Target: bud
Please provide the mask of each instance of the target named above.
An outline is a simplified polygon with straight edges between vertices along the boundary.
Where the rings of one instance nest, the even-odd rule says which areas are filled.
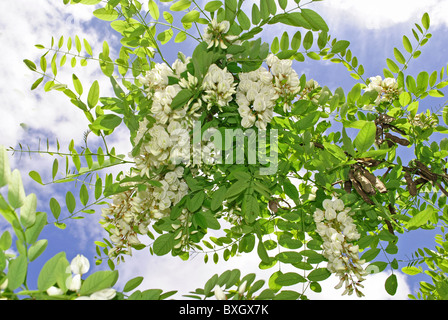
[[[239,295],[243,295],[246,289],[247,281],[245,281],[239,286],[238,291]]]
[[[225,300],[227,299],[225,294],[222,290],[218,285],[215,285],[214,292],[215,296],[217,300]]]

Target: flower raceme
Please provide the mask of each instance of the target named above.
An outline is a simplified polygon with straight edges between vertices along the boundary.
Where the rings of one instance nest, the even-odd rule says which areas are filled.
[[[396,79],[392,78],[385,78],[384,81],[381,76],[369,77],[370,82],[365,90],[367,92],[377,92],[378,96],[375,101],[375,105],[378,105],[383,102],[390,102],[390,101],[398,98],[403,91],[398,85]],[[374,105],[369,105],[362,108],[368,110],[373,110]]]
[[[317,208],[313,216],[316,226],[317,232],[323,240],[323,254],[328,260],[327,269],[338,276],[340,280],[339,284],[334,287],[338,289],[345,285],[345,290],[342,295],[347,294],[351,295],[354,291],[360,298],[363,294],[358,287],[362,287],[361,282],[365,280],[366,271],[363,268],[364,261],[359,259],[359,247],[350,243],[359,239],[360,235],[357,231],[356,226],[351,216],[351,212],[350,208],[345,208],[343,201],[339,199],[331,200],[326,199],[323,203],[323,210]],[[354,280],[353,276],[357,277]]]
[[[203,35],[203,39],[208,45],[208,49],[215,47],[219,47],[224,50],[228,48],[225,42],[231,42],[237,40],[237,36],[225,35],[228,33],[230,26],[230,22],[225,20],[219,23],[215,17],[208,26],[204,30]]]
[[[156,187],[146,182],[143,187],[132,187],[128,190],[113,196],[113,203],[102,211],[104,229],[109,231],[111,241],[114,247],[109,250],[109,257],[117,257],[120,253],[131,254],[133,246],[141,245],[138,235],[147,233],[149,224],[162,218],[169,216],[172,208],[190,191],[183,177],[184,166],[202,166],[194,162],[197,151],[196,143],[190,143],[194,126],[203,112],[223,112],[223,108],[235,108],[241,118],[241,126],[247,129],[255,127],[259,130],[266,130],[274,115],[274,108],[279,105],[286,113],[295,99],[308,99],[308,93],[318,90],[318,83],[312,80],[307,82],[305,87],[301,88],[298,74],[292,69],[292,60],[282,60],[272,54],[268,55],[265,61],[268,69],[262,66],[254,71],[234,74],[225,67],[221,67],[216,63],[211,63],[200,84],[196,77],[189,73],[187,65],[191,62],[191,58],[180,53],[178,58],[171,66],[156,63],[149,71],[137,78],[150,102],[150,113],[139,121],[139,126],[132,145],[139,146],[138,152],[130,155],[136,163],[131,175],[139,175],[161,184]],[[226,20],[219,23],[214,19],[204,34],[204,40],[212,47],[226,48],[226,44],[236,39],[232,36],[226,35],[229,30],[229,24]],[[200,140],[202,159],[210,159],[204,165],[218,163],[222,156],[221,150],[214,148],[213,143]],[[173,100],[184,89],[200,93],[180,107],[172,108]],[[181,218],[186,224],[188,212],[183,212]],[[164,171],[155,173],[162,167]],[[190,162],[193,154],[193,164]]]

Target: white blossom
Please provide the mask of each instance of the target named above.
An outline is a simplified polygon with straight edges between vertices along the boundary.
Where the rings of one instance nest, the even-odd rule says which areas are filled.
[[[80,254],[79,254],[74,258],[73,258],[70,265],[71,271],[75,274],[80,274],[78,275],[86,274],[88,271],[90,267],[90,264],[87,258]]]
[[[331,200],[327,199],[322,202],[324,210],[316,209],[313,216],[316,226],[316,232],[320,235],[324,242],[322,245],[323,250],[322,254],[328,259],[327,269],[331,272],[336,274],[340,278],[340,282],[334,287],[338,289],[345,285],[345,289],[343,294],[352,294],[354,291],[359,297],[363,295],[358,287],[362,287],[361,283],[364,279],[366,272],[361,265],[365,262],[359,259],[359,247],[350,242],[358,240],[360,236],[354,223],[353,219],[350,215],[350,209],[345,207],[343,201],[339,199]],[[352,275],[356,276],[356,280],[352,279]]]
[[[49,287],[46,291],[49,296],[63,295],[63,290],[54,286],[50,286],[52,287]]]

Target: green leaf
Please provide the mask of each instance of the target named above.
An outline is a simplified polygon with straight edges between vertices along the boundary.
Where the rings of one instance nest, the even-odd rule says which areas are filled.
[[[65,197],[66,202],[66,206],[69,212],[72,213],[73,213],[76,207],[76,200],[74,196],[71,191],[68,191],[66,194],[66,199]]]
[[[25,236],[27,243],[34,243],[37,239],[42,230],[47,223],[47,216],[45,212],[37,212],[36,216],[36,220],[34,224],[25,231]]]
[[[280,42],[280,49],[283,51],[285,51],[289,49],[289,36],[287,32],[285,31],[282,36]]]
[[[419,212],[408,221],[407,221],[405,225],[407,229],[413,228],[417,228],[427,223],[431,216],[432,216],[434,209],[432,206],[428,206],[424,211]]]
[[[240,25],[243,30],[249,30],[251,25],[250,19],[248,17],[244,12],[245,11],[240,10],[237,14],[237,18]]]
[[[59,217],[61,212],[61,208],[59,203],[55,198],[51,198],[50,201],[49,206],[50,204],[50,209],[55,219],[58,220]]]
[[[22,225],[26,228],[31,226],[35,223],[36,217],[37,199],[36,195],[33,193],[31,194],[30,194],[25,198],[24,203],[20,210],[20,218]]]
[[[381,250],[377,248],[372,248],[363,253],[363,256],[362,254],[361,259],[363,259],[367,262],[371,261],[372,260],[379,254]]]
[[[404,273],[412,276],[418,274],[423,272],[418,268],[413,266],[412,266],[402,267],[402,272]]]
[[[99,100],[100,90],[99,84],[97,80],[95,80],[92,85],[90,89],[88,94],[87,101],[89,108],[95,108]]]
[[[41,255],[45,250],[48,244],[48,240],[44,239],[43,239],[36,242],[29,248],[28,253],[28,258],[31,260],[29,261],[33,261]]]
[[[74,74],[72,75],[73,81],[73,83],[76,91],[79,95],[80,96],[81,96],[83,92],[83,88],[81,82],[78,77]]]
[[[60,252],[47,261],[42,268],[39,274],[38,279],[38,289],[42,291],[46,291],[50,287],[54,285],[59,279],[67,278],[71,273],[67,273],[67,267],[70,265],[66,258],[65,252]]]
[[[35,171],[31,171],[30,170],[29,175],[33,180],[42,185],[43,185],[43,183],[39,173]]]
[[[52,179],[54,180],[57,174],[58,170],[58,160],[56,157],[53,162],[52,169]]]
[[[199,19],[200,15],[199,11],[193,10],[191,11],[190,11],[182,17],[181,22],[184,23],[191,23],[195,22]]]
[[[366,151],[372,146],[375,141],[376,133],[376,125],[372,122],[367,122],[366,124],[360,131],[356,137],[354,141],[354,144],[360,154]]]
[[[213,193],[211,203],[211,210],[214,211],[218,210],[222,205],[224,201],[227,190],[226,186],[224,185],[217,190]]]
[[[331,276],[331,272],[326,268],[317,268],[309,273],[307,276],[307,278],[311,281],[321,281],[325,280],[329,277]]]
[[[112,131],[121,124],[122,120],[123,119],[114,114],[106,114],[100,116],[90,125],[92,129],[110,131]]]
[[[4,146],[0,144],[0,187],[2,187],[8,184],[10,177],[11,173],[10,169],[9,158],[6,150]]]
[[[246,181],[238,180],[230,186],[230,187],[227,191],[225,197],[227,199],[232,198],[240,194],[246,190],[249,185],[249,181]]]
[[[28,266],[27,258],[23,255],[19,255],[19,256],[10,262],[9,264],[7,277],[8,281],[8,287],[10,290],[14,290],[20,287],[24,282],[26,277]]]
[[[278,37],[275,37],[272,42],[271,45],[271,51],[273,54],[277,54],[278,53],[280,48],[279,41]]]
[[[423,17],[422,18],[422,24],[425,29],[429,29],[430,25],[430,18],[428,13],[424,13]]]
[[[159,256],[165,255],[166,254],[170,252],[173,247],[174,243],[174,235],[171,233],[167,233],[160,236],[154,241],[153,246],[154,253]]]
[[[79,292],[80,295],[84,296],[89,295],[100,290],[110,288],[115,284],[118,278],[118,271],[102,270],[103,271],[98,271],[90,275],[83,283]]]
[[[301,12],[302,15],[308,23],[316,30],[320,30],[328,32],[329,28],[324,19],[316,12],[310,9],[303,9],[302,7]]]
[[[386,280],[385,284],[385,288],[388,294],[392,295],[396,295],[395,294],[397,290],[398,284],[397,278],[395,274],[391,274]]]
[[[275,296],[273,300],[296,300],[302,295],[298,292],[289,290],[285,290],[283,291],[282,291],[278,294]]]
[[[412,54],[413,50],[412,45],[408,37],[407,36],[403,36],[403,45],[405,49],[407,52]]]
[[[388,58],[387,60],[386,58],[387,65],[390,71],[394,73],[398,73],[400,70],[396,63],[392,60]]]
[[[187,0],[180,0],[171,5],[170,10],[173,11],[181,11],[185,10],[189,8],[191,4],[191,1]]]
[[[213,214],[209,211],[204,212],[200,211],[196,213],[195,213],[193,217],[193,221],[203,228],[205,229],[209,228],[211,229],[218,230],[220,229],[220,225],[218,221]]]
[[[11,247],[12,243],[12,238],[10,233],[7,229],[6,232],[5,230],[0,238],[0,250],[6,251],[7,250]]]
[[[124,287],[123,292],[127,292],[131,291],[136,288],[141,284],[144,279],[144,278],[140,276],[132,279],[127,282]]]
[[[301,32],[299,31],[297,31],[294,35],[292,39],[291,40],[291,49],[294,50],[298,50],[300,48],[301,42]]]
[[[259,7],[255,4],[253,4],[252,9],[252,24],[257,25],[260,23],[261,19],[260,11]]]
[[[203,191],[199,191],[191,198],[190,199],[188,203],[187,201],[187,207],[190,212],[195,212],[201,208],[203,203],[205,199],[205,192]]]
[[[299,199],[299,194],[297,190],[296,186],[293,185],[289,180],[285,180],[283,184],[283,188],[286,195],[294,201],[298,201]]]
[[[394,56],[397,61],[402,64],[405,64],[406,62],[406,60],[401,52],[396,48],[394,48]]]
[[[171,105],[171,107],[173,110],[178,109],[186,105],[186,104],[194,95],[194,93],[188,89],[182,89],[173,99]]]
[[[296,273],[292,272],[287,272],[289,273],[280,274],[275,280],[276,284],[280,285],[281,286],[289,286],[294,285],[301,282],[306,282],[306,279],[302,276]]]
[[[27,59],[23,60],[23,61],[26,65],[31,71],[36,71],[37,69],[37,68],[34,62],[31,61]]]
[[[87,188],[85,184],[83,184],[80,189],[80,195],[79,193],[80,200],[82,204],[82,205],[86,206],[86,205],[88,202],[89,198],[89,194]]]
[[[313,33],[310,31],[308,31],[305,35],[305,36],[303,40],[303,46],[305,50],[309,50],[312,47],[314,39]]]
[[[154,20],[158,20],[160,15],[159,9],[156,2],[153,0],[149,0],[148,3],[148,9],[151,16]]]
[[[337,41],[332,47],[331,52],[334,53],[338,53],[343,52],[349,47],[350,43],[349,41],[343,40],[339,40],[341,41]]]
[[[19,208],[24,204],[25,198],[25,193],[22,180],[20,173],[18,169],[14,169],[11,175],[8,190],[8,200],[11,206],[15,209]]]
[[[213,12],[217,10],[222,6],[222,2],[220,1],[208,1],[204,7],[204,11],[205,10],[209,12]]]
[[[94,16],[101,20],[108,21],[113,21],[119,18],[119,14],[116,10],[112,9],[101,8],[99,9],[98,9],[93,12]]]

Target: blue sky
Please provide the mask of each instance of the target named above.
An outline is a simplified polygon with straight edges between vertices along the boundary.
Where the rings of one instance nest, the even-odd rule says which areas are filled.
[[[0,40],[3,44],[0,66],[1,74],[0,96],[2,100],[2,116],[0,120],[0,143],[8,147],[21,143],[36,148],[39,139],[53,141],[57,136],[64,151],[71,139],[79,143],[88,125],[82,113],[77,111],[62,94],[55,92],[46,93],[41,90],[30,92],[29,88],[36,78],[22,63],[23,59],[37,59],[41,53],[33,45],[39,43],[48,45],[52,35],[57,39],[60,35],[71,36],[78,35],[89,40],[95,53],[100,52],[103,39],[113,44],[118,38],[106,24],[91,18],[92,7],[80,6],[63,6],[62,1],[38,0],[31,2],[24,0],[0,3]],[[392,58],[394,46],[402,50],[401,39],[404,34],[411,38],[411,29],[420,19],[425,10],[431,15],[433,37],[423,49],[420,58],[413,61],[407,72],[415,77],[422,70],[430,72],[447,66],[447,22],[444,18],[448,12],[448,3],[442,0],[416,1],[403,1],[328,0],[316,3],[310,7],[320,13],[328,23],[331,36],[351,41],[351,50],[365,67],[365,77],[381,75],[387,58]],[[200,256],[187,263],[176,258],[150,256],[146,250],[136,253],[118,268],[123,282],[136,276],[145,276],[142,288],[180,289],[183,294],[203,285],[208,278],[229,268],[240,268],[243,273],[255,272],[268,276],[275,270],[257,271],[258,258],[251,255],[242,256],[216,266],[211,263],[204,265]],[[97,222],[99,218],[96,213],[81,220],[67,221],[67,229],[63,231],[51,226],[47,227],[41,237],[49,238],[49,245],[45,253],[31,265],[36,272],[29,278],[32,286],[43,263],[57,252],[66,251],[69,260],[79,252],[88,257],[94,270],[95,241],[107,236]],[[15,155],[11,160],[11,165],[21,170],[27,193],[35,192],[38,196],[40,209],[49,213],[48,203],[51,197],[56,197],[63,205],[65,193],[71,186],[51,185],[41,188],[27,177],[27,173],[32,170],[39,171],[46,182],[50,179],[52,158],[44,156]],[[300,75],[304,71],[308,78],[313,78],[333,90],[339,86],[348,91],[355,82],[342,65],[308,60],[303,63],[295,63],[295,68]],[[61,80],[71,84],[71,73],[76,73],[86,88],[97,78],[100,82],[102,96],[112,95],[108,79],[102,78],[97,64],[91,63],[88,67],[73,69],[66,67],[60,71]],[[409,255],[424,243],[431,248],[434,244],[432,233],[423,231],[400,240],[399,245],[403,249],[397,259],[404,258],[405,253]],[[390,299],[383,287],[387,275],[383,273],[374,276],[365,283],[369,299]],[[112,136],[111,144],[121,153],[128,154],[130,146],[125,129],[121,128]],[[403,299],[415,288],[417,277],[409,277],[399,274],[399,292],[394,298]],[[168,61],[174,61],[178,50],[190,55],[194,47],[186,43],[175,45],[171,42],[164,50]],[[338,281],[334,279],[324,282],[325,298],[339,299],[340,292],[331,289]],[[286,28],[274,26],[263,32],[262,36],[267,41],[281,34]],[[427,99],[423,107],[431,107],[446,103],[444,99],[433,100]],[[0,232],[6,229],[7,225],[0,220]],[[20,123],[25,123],[29,129],[24,131]],[[251,0],[244,4],[251,8]]]

